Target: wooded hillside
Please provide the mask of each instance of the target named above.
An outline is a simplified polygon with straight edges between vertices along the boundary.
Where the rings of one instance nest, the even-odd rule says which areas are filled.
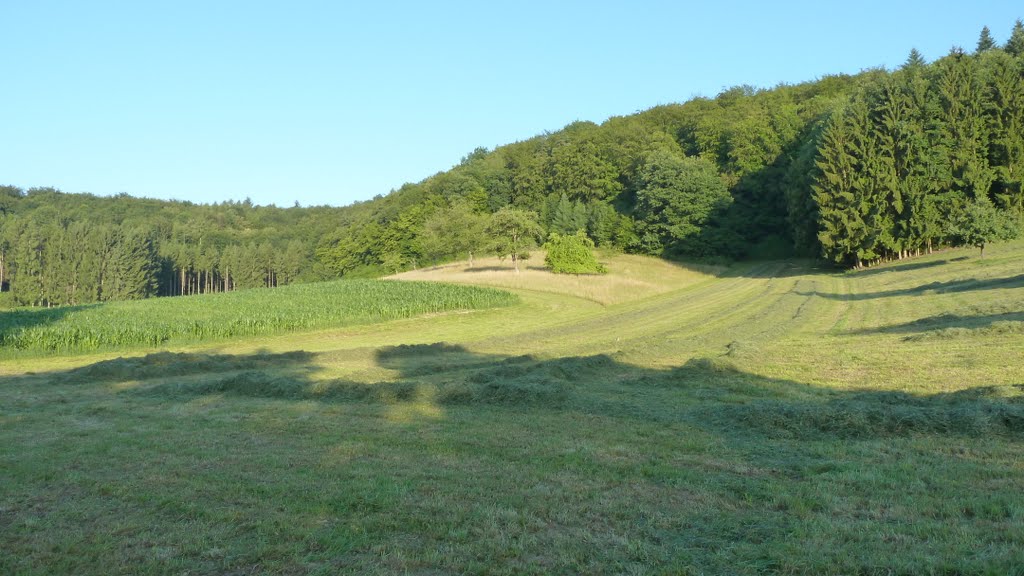
[[[25,305],[66,305],[104,300],[201,293],[316,279],[391,273],[487,249],[486,220],[503,207],[531,213],[545,233],[573,234],[582,229],[597,246],[674,258],[721,258],[819,256],[844,266],[861,266],[949,245],[979,245],[1016,234],[1024,207],[1024,27],[1018,20],[1006,44],[997,45],[986,27],[973,53],[957,48],[930,64],[915,50],[897,71],[872,70],[770,89],[734,87],[713,98],[699,98],[597,123],[575,122],[561,130],[491,150],[478,148],[451,169],[369,201],[344,208],[258,207],[245,202],[207,205],[129,198],[63,194],[51,189],[0,188],[0,285],[10,302]]]

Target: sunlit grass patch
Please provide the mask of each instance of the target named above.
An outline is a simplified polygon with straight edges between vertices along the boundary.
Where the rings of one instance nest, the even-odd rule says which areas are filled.
[[[544,291],[584,298],[603,304],[616,304],[670,291],[711,279],[715,273],[723,271],[724,267],[703,265],[683,265],[649,257],[612,253],[601,253],[597,259],[608,268],[608,274],[594,275],[555,274],[543,268],[544,254],[540,253],[532,256],[517,275],[509,263],[493,258],[476,259],[472,267],[463,262],[406,272],[393,277],[403,280],[425,280],[471,284],[513,289]]]

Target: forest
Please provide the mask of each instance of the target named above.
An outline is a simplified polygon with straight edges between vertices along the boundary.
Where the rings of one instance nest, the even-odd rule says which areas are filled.
[[[724,260],[797,256],[818,257],[843,267],[862,267],[950,246],[979,246],[1018,235],[1024,207],[1024,26],[1018,19],[1005,43],[999,44],[985,27],[973,52],[957,47],[930,64],[915,49],[897,70],[874,69],[766,89],[744,86],[602,122],[575,122],[560,130],[492,149],[476,148],[451,169],[370,200],[339,208],[254,206],[250,201],[200,205],[184,202],[65,193],[49,188],[0,187],[0,305],[49,306],[226,291],[340,277],[373,277],[491,251],[497,244],[493,214],[528,219],[538,242],[552,234],[573,235],[582,230],[595,247],[676,259]]]

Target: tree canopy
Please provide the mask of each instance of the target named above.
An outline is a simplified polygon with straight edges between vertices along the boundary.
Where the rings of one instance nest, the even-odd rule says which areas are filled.
[[[501,258],[509,257],[516,272],[519,273],[519,261],[530,258],[530,251],[536,247],[538,239],[543,234],[543,229],[537,221],[536,214],[532,212],[509,207],[505,207],[496,212],[491,218],[486,230],[492,239],[492,247],[495,254]]]

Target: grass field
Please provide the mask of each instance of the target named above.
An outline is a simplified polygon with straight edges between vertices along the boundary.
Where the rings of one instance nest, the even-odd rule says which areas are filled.
[[[949,251],[859,272],[837,273],[798,262],[747,263],[725,268],[692,268],[631,256],[607,256],[608,276],[556,278],[535,270],[516,276],[493,262],[416,272],[413,277],[509,287],[520,301],[508,307],[401,319],[375,324],[137,351],[15,358],[0,363],[0,574],[551,574],[1024,574],[1024,242],[992,246],[982,261],[975,251]]]
[[[507,293],[484,288],[422,283],[401,283],[372,280],[351,280],[287,286],[273,290],[250,290],[198,296],[115,302],[63,308],[28,308],[0,312],[0,354],[21,351],[35,353],[159,346],[168,343],[194,342],[379,322],[425,314],[511,305],[516,299]]]

